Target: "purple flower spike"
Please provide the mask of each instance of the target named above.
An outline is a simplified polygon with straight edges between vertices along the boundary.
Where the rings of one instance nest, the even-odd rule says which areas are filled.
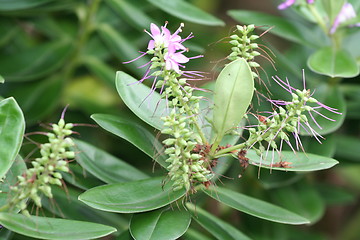
[[[283,10],[289,7],[294,4],[296,0],[286,0],[286,1],[282,3],[279,5],[278,4],[278,9],[281,10]]]
[[[345,3],[339,13],[336,17],[332,26],[330,30],[330,34],[334,34],[340,24],[345,22],[351,19],[356,17],[356,13],[353,7],[350,3]],[[355,26],[357,25],[356,23]]]

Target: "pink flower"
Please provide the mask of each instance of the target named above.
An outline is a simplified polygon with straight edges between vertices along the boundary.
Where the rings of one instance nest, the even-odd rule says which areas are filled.
[[[281,10],[283,10],[293,5],[296,1],[297,0],[286,0],[286,1],[282,3],[279,6],[278,4],[278,9]],[[307,0],[307,3],[310,4],[314,3],[314,0]]]
[[[356,17],[356,13],[353,7],[350,3],[345,3],[339,13],[336,17],[332,26],[330,30],[330,34],[336,33],[335,32],[336,30],[340,24],[345,22],[351,19]],[[353,25],[356,26],[358,26],[358,24]]]
[[[150,28],[150,34],[149,32],[145,30],[146,33],[150,35],[150,36],[154,39],[149,41],[148,46],[148,50],[152,50],[156,47],[163,47],[165,48],[170,46],[168,45],[172,45],[176,46],[176,49],[187,49],[182,45],[182,41],[183,42],[189,38],[183,39],[177,34],[183,30],[181,28],[185,25],[181,24],[180,26],[174,34],[170,34],[172,33],[166,28],[167,22],[166,22],[164,26],[161,26],[161,32],[160,30],[158,26],[157,26],[153,23],[151,23]]]
[[[167,70],[173,70],[178,73],[180,73],[179,65],[181,67],[185,67],[179,63],[185,63],[189,61],[189,58],[182,54],[185,50],[178,52],[176,52],[176,45],[169,45],[168,50],[164,57],[165,61],[165,66]]]

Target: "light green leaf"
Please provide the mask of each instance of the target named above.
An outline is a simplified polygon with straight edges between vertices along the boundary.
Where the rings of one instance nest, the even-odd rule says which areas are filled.
[[[310,124],[311,128],[321,135],[325,135],[333,132],[340,128],[345,118],[346,108],[346,103],[343,94],[338,85],[324,84],[317,86],[314,96],[318,101],[324,104],[333,108],[337,109],[341,114],[334,113],[322,108],[319,112],[329,118],[335,120],[333,121],[329,120],[313,112],[312,114],[317,122],[322,128],[321,130],[315,123],[310,116],[307,116]],[[313,136],[310,131],[306,132],[304,129],[300,128],[300,134],[306,136]]]
[[[21,82],[26,81],[32,80],[43,77],[52,72],[56,70],[63,65],[68,56],[71,51],[71,46],[69,42],[62,40],[64,41],[53,42],[34,47],[30,49],[21,51],[21,53],[14,53],[13,55],[7,56],[0,59],[0,71],[3,76],[8,82],[15,81]]]
[[[181,211],[174,209],[169,208],[167,209],[160,209],[149,212],[144,213],[134,214],[131,220],[130,225],[130,232],[134,239],[139,240],[173,240],[177,239],[185,233],[189,226],[191,221],[191,217],[189,212],[183,210]]]
[[[0,213],[0,223],[5,227],[10,230],[23,235],[36,238],[43,239],[55,239],[59,240],[62,239],[66,240],[70,239],[74,240],[81,239],[92,239],[102,237],[110,234],[116,231],[115,228],[95,223],[78,221],[63,219],[52,218],[33,216],[28,217],[21,214],[16,214],[6,213],[2,212],[4,213]]]
[[[90,117],[95,120],[101,127],[110,132],[128,141],[159,163],[161,166],[166,167],[167,165],[165,162],[165,157],[163,154],[159,154],[162,150],[163,146],[153,134],[146,129],[140,125],[124,117],[105,114],[94,114]]]
[[[5,80],[0,74],[0,83],[4,83],[5,81]]]
[[[164,183],[163,178],[153,178],[130,182],[106,185],[93,188],[80,195],[78,199],[91,207],[105,211],[124,213],[135,213],[149,211],[160,208],[169,204],[184,196],[185,194],[185,190],[173,191],[171,182]]]
[[[281,155],[277,154],[278,153],[274,154],[274,159],[272,153],[270,153],[261,157],[256,154],[254,150],[249,150],[246,156],[250,159],[249,163],[255,166],[266,168],[274,170],[287,171],[315,171],[327,169],[332,167],[339,163],[334,159],[318,155],[308,153],[296,152],[296,154],[291,151],[281,151]],[[280,163],[284,163],[286,167],[278,167]]]
[[[190,203],[187,203],[186,206],[191,213],[194,219],[204,228],[219,240],[250,240],[250,238],[245,235],[237,229],[228,223],[212,215],[206,211]]]
[[[137,169],[133,167],[127,163],[85,142],[78,140],[75,141],[76,147],[73,149],[79,154],[76,154],[76,161],[85,169],[93,175],[103,181],[107,183],[114,183],[131,181],[143,179],[149,177]]]
[[[5,175],[13,163],[20,149],[23,139],[24,132],[25,128],[25,122],[23,114],[15,99],[11,97],[0,101],[0,166],[1,164],[0,173],[0,179]]]
[[[157,7],[171,15],[187,21],[204,25],[215,26],[224,26],[225,24],[223,21],[207,13],[193,5],[182,0],[173,0],[169,1],[165,0],[147,0],[152,4]]]
[[[348,78],[357,76],[359,73],[359,68],[355,59],[345,50],[341,49],[335,50],[331,47],[323,47],[311,55],[308,60],[307,64],[310,69],[315,72],[324,75],[329,76],[334,78],[335,77]]]
[[[242,58],[227,64],[218,77],[216,82],[214,94],[214,100],[213,124],[217,133],[217,137],[221,139],[225,133],[238,125],[246,112],[251,102],[254,90],[254,81],[251,69],[250,68],[245,59]]]
[[[159,130],[164,128],[162,119],[160,119],[163,113],[167,111],[166,104],[165,102],[157,92],[151,92],[151,89],[147,86],[141,83],[138,84],[136,79],[132,77],[124,72],[118,71],[116,75],[116,87],[118,92],[120,96],[124,102],[132,111],[136,115],[145,122],[155,128]]]
[[[211,187],[203,191],[208,195],[216,200],[221,202],[237,210],[259,218],[260,218],[275,222],[296,225],[309,223],[310,221],[294,213],[282,208],[255,198],[250,197],[231,190],[226,189],[217,187],[218,188]]]

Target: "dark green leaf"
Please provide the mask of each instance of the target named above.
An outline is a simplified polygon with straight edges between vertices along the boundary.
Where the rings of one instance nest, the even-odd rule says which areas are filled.
[[[313,71],[317,73],[332,77],[337,77],[348,78],[357,76],[359,73],[359,68],[355,59],[345,50],[341,49],[335,50],[331,47],[323,47],[310,56],[308,60],[308,67]]]
[[[95,114],[90,117],[95,120],[101,127],[110,132],[128,141],[134,145],[150,157],[157,161],[161,166],[166,167],[165,159],[164,155],[158,155],[162,150],[162,145],[154,135],[146,129],[133,121],[131,121],[127,118],[123,117],[104,114]]]
[[[198,231],[192,228],[189,228],[184,235],[184,239],[189,240],[212,240],[212,238],[208,237],[210,236],[207,236],[201,232]]]
[[[145,122],[157,129],[160,130],[164,128],[162,119],[160,119],[162,114],[167,110],[165,101],[161,99],[161,95],[156,92],[151,92],[151,89],[147,86],[141,83],[137,83],[136,84],[137,80],[124,72],[118,71],[116,75],[116,87],[118,92],[120,96],[124,102],[132,111],[136,115]]]
[[[149,212],[144,213],[134,214],[131,220],[130,225],[130,231],[132,236],[137,240],[173,240],[177,239],[185,233],[189,226],[191,221],[191,217],[189,212],[183,210],[181,211],[174,209],[160,209]]]
[[[205,193],[216,200],[221,202],[235,209],[256,217],[279,223],[292,224],[296,225],[301,224],[306,224],[310,221],[294,213],[282,208],[255,198],[250,197],[227,189],[217,187],[217,188],[212,187],[204,191]]]
[[[114,183],[131,181],[143,179],[148,177],[147,175],[138,170],[127,163],[87,143],[77,140],[76,139],[75,144],[76,144],[75,151],[79,152],[76,156],[76,161],[85,169],[93,175],[103,181],[107,183]]]
[[[106,185],[97,187],[89,190],[79,196],[79,200],[92,207],[98,209],[105,211],[125,213],[133,213],[149,211],[160,208],[169,204],[184,196],[185,194],[185,190],[173,191],[170,182],[164,184],[163,178],[151,178],[149,179],[130,182]]]
[[[188,203],[187,202],[186,206],[190,211],[194,219],[204,228],[208,231],[219,240],[250,240],[250,238],[245,235],[237,229],[228,223],[212,215],[206,211],[192,204]]]
[[[99,78],[102,80],[111,87],[114,87],[115,83],[115,72],[112,68],[107,65],[102,61],[95,57],[91,56],[87,56],[84,60],[85,65],[87,66],[89,70]]]
[[[0,59],[0,71],[5,79],[10,82],[13,81],[17,81],[21,82],[31,80],[42,77],[54,71],[63,65],[69,54],[71,49],[70,43],[67,41],[58,41],[31,48],[32,49],[25,50],[20,53],[16,53],[10,56],[7,56]]]
[[[360,160],[360,141],[358,137],[349,136],[343,135],[337,135],[336,138],[336,156],[340,159],[344,159],[359,162]]]
[[[148,0],[150,3],[164,11],[174,16],[187,21],[204,25],[215,26],[223,26],[225,25],[223,21],[207,13],[193,5],[182,0],[173,0],[169,1],[165,0]]]
[[[30,0],[32,1],[24,0],[1,0],[0,5],[0,11],[7,11],[22,10],[24,9],[36,7],[52,1],[55,1],[53,0]]]
[[[276,153],[273,158],[272,152],[266,155],[261,157],[256,154],[254,150],[249,150],[246,156],[250,159],[249,163],[253,165],[274,170],[289,171],[314,171],[328,169],[339,163],[334,159],[318,155],[307,153],[298,152],[295,154],[291,151],[282,151],[280,156]]]
[[[69,164],[70,169],[70,173],[63,172],[62,175],[65,181],[81,189],[85,190],[101,185],[105,184],[97,178],[94,177],[94,176],[82,169],[80,165],[76,164]]]
[[[88,239],[97,238],[108,235],[116,231],[115,228],[99,224],[89,222],[85,222],[70,220],[63,219],[51,218],[32,216],[28,217],[20,214],[0,213],[0,223],[5,227],[10,230],[27,236],[32,237],[43,239],[62,239],[66,240],[70,239],[74,240],[79,239]]]
[[[0,171],[0,178],[2,178],[7,172],[13,163],[20,149],[23,139],[24,132],[25,128],[25,122],[23,114],[20,108],[15,100],[11,97],[0,101],[0,162],[1,166]]]
[[[348,190],[342,186],[337,186],[333,184],[321,183],[323,184],[319,184],[315,185],[316,188],[323,200],[327,205],[347,205],[354,202],[356,199],[356,194],[354,191],[353,193]]]
[[[324,135],[325,140],[321,143],[323,144],[319,144],[316,139],[312,137],[308,137],[302,140],[302,143],[304,147],[306,152],[309,153],[315,154],[327,157],[333,157],[335,153],[336,149],[336,138],[334,134]]]

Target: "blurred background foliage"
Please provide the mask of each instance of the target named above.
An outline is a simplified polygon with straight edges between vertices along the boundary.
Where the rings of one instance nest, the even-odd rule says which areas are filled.
[[[304,136],[304,146],[308,152],[333,157],[341,163],[330,170],[305,174],[261,170],[259,180],[257,168],[248,168],[244,173],[237,162],[229,162],[223,181],[231,189],[278,204],[311,220],[311,225],[298,227],[272,223],[235,211],[211,200],[201,204],[207,210],[236,227],[254,239],[358,239],[360,235],[360,210],[359,206],[360,174],[360,90],[359,77],[353,76],[343,79],[339,77],[333,78],[312,72],[307,66],[307,59],[313,52],[329,43],[318,27],[303,20],[304,13],[294,10],[279,12],[276,7],[279,1],[245,0],[136,0],[0,0],[0,74],[6,81],[0,88],[0,95],[4,97],[15,96],[25,115],[28,132],[42,130],[41,125],[56,122],[65,106],[69,105],[66,115],[66,122],[95,124],[89,116],[95,113],[108,113],[125,116],[153,131],[133,115],[121,101],[114,86],[115,74],[118,70],[127,72],[139,79],[145,71],[139,67],[148,61],[145,57],[135,63],[121,64],[138,56],[140,51],[145,51],[149,37],[144,31],[152,22],[162,26],[166,20],[173,32],[181,22],[186,23],[182,37],[192,32],[196,35],[187,46],[190,50],[187,56],[205,54],[204,58],[191,61],[186,68],[209,72],[209,79],[214,79],[217,74],[217,69],[225,64],[225,58],[229,53],[226,37],[230,35],[236,24],[255,24],[260,27],[258,34],[270,29],[261,39],[261,43],[271,48],[267,51],[276,62],[276,70],[264,59],[259,58],[266,73],[260,72],[263,80],[273,94],[273,98],[284,98],[284,92],[273,84],[269,84],[271,76],[275,74],[282,78],[288,77],[291,84],[301,88],[302,69],[305,70],[308,87],[317,88],[317,98],[331,106],[339,109],[345,114],[336,117],[337,123],[323,121],[325,141],[320,145],[312,138]],[[128,216],[106,213],[91,209],[78,202],[76,197],[81,191],[104,183],[73,163],[72,173],[66,177],[71,204],[63,191],[55,191],[56,203],[46,203],[44,213],[82,220],[90,220],[114,226],[125,231],[118,239],[126,239]],[[129,143],[112,135],[97,127],[78,127],[79,138],[125,161],[149,174],[164,175],[164,171],[147,156]],[[360,63],[359,31],[351,29],[345,45],[355,59]],[[194,223],[183,239],[211,239],[210,234]],[[21,150],[25,159],[34,158],[35,145],[28,141]],[[259,106],[256,98],[252,107],[259,111],[269,106],[263,100]],[[31,136],[31,141],[43,142],[46,138]],[[259,83],[257,90],[266,92],[264,85]],[[354,6],[358,11],[360,5],[354,1]],[[201,203],[203,199],[194,199]]]

